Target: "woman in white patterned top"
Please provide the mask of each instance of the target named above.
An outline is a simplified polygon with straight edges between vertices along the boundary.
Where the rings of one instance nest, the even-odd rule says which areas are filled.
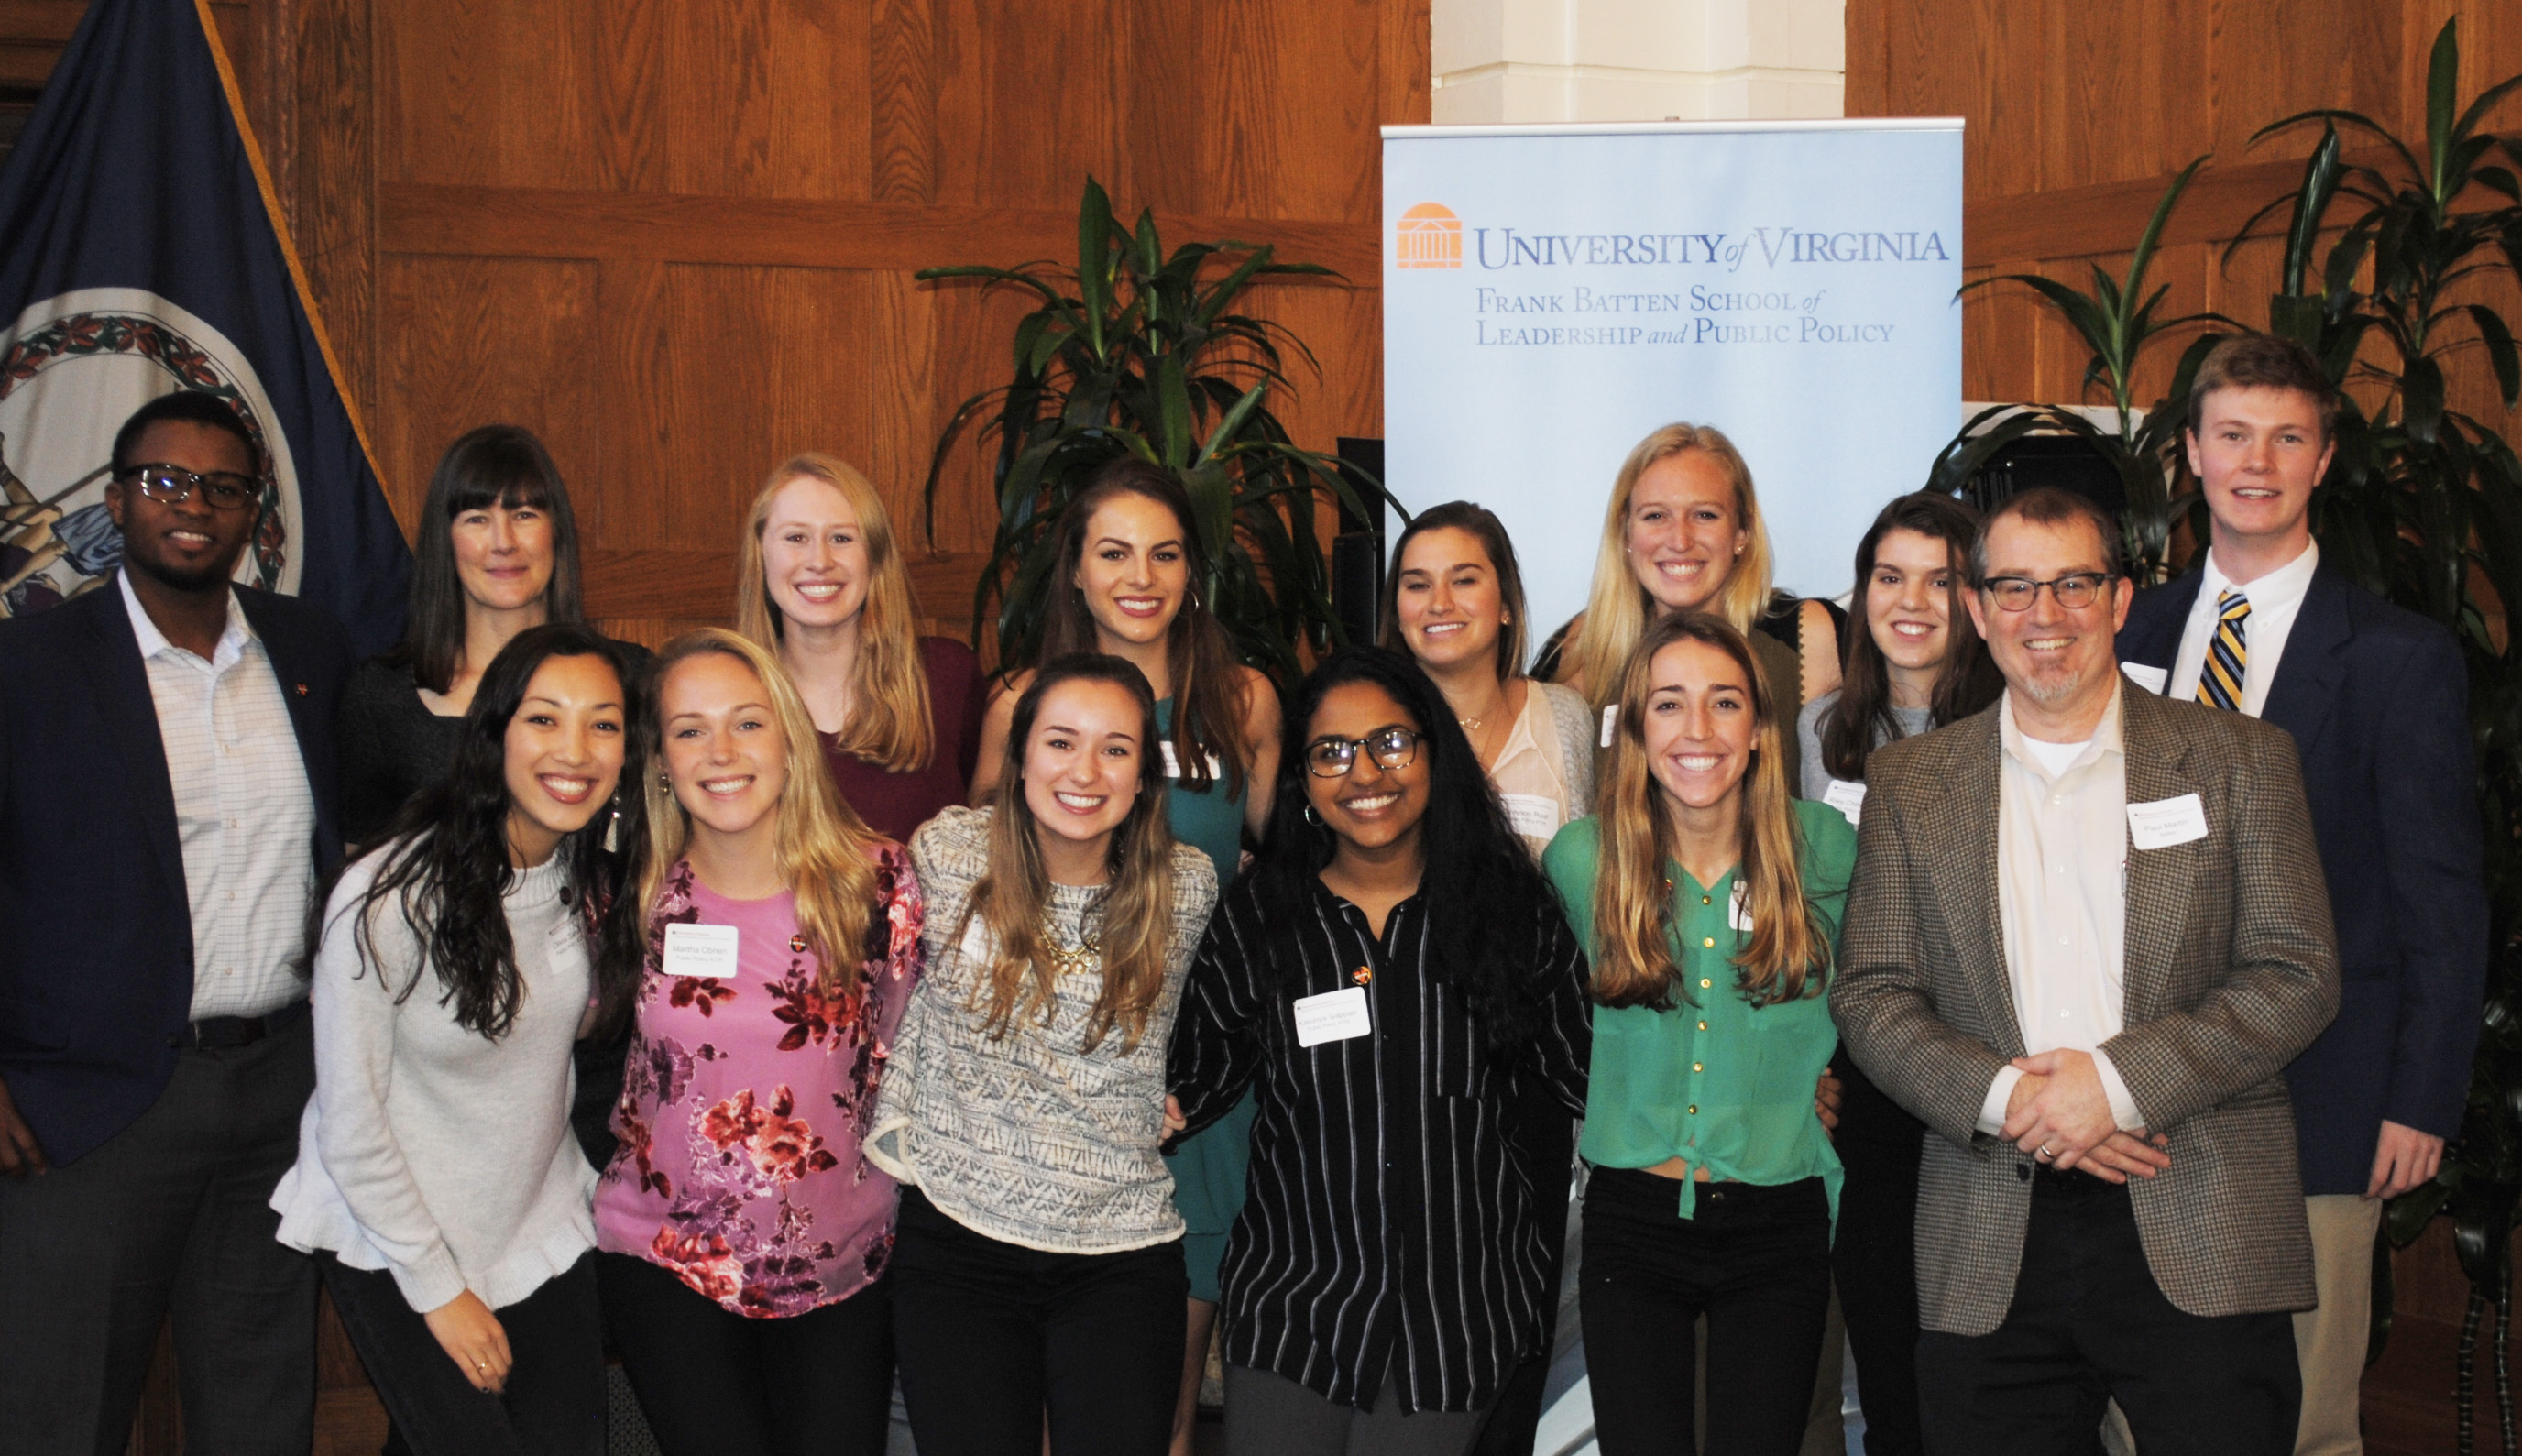
[[[922,1449],[967,1456],[1039,1456],[1047,1408],[1051,1452],[1160,1456],[1168,1446],[1188,1287],[1170,1177],[1162,1160],[1164,1054],[1190,959],[1217,897],[1207,856],[1170,837],[1152,694],[1143,674],[1120,658],[1080,653],[1045,664],[1016,704],[993,808],[947,810],[913,835],[911,859],[927,899],[926,969],[895,1045],[866,1153],[904,1185],[894,1257],[897,1360],[914,1437]]]

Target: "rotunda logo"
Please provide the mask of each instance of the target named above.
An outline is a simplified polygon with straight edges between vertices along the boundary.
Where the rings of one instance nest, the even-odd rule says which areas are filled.
[[[1460,269],[1463,258],[1462,224],[1457,214],[1441,204],[1429,202],[1411,207],[1396,222],[1395,266],[1406,269],[1423,268]]]

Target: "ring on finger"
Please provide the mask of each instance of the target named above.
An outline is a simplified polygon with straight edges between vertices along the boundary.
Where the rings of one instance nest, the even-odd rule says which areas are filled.
[[[2050,1146],[2044,1144],[2036,1151],[2035,1159],[2043,1163],[2054,1161],[2056,1154]]]

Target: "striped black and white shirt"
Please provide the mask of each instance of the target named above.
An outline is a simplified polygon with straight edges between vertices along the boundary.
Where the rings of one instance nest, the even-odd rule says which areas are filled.
[[[1564,1169],[1539,1178],[1512,1152],[1508,1130],[1519,1082],[1538,1077],[1575,1116],[1584,1110],[1590,1044],[1585,957],[1553,898],[1541,897],[1530,924],[1493,927],[1529,942],[1531,974],[1548,988],[1548,1025],[1513,1058],[1489,1054],[1458,992],[1429,959],[1424,896],[1394,907],[1378,940],[1364,913],[1313,879],[1304,915],[1269,919],[1256,877],[1245,877],[1222,902],[1196,957],[1170,1051],[1169,1079],[1194,1131],[1228,1112],[1249,1085],[1258,1087],[1247,1201],[1231,1237],[1221,1273],[1226,1361],[1291,1379],[1335,1403],[1362,1404],[1388,1383],[1409,1412],[1480,1410],[1493,1402],[1518,1358],[1541,1347],[1550,1311],[1540,1220],[1562,1216]],[[1297,998],[1364,985],[1373,1032],[1300,1048],[1292,1009]]]

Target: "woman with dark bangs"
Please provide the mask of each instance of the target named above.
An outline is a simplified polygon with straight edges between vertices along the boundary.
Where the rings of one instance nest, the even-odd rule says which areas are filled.
[[[1550,1310],[1542,1222],[1564,1216],[1564,1183],[1539,1186],[1511,1144],[1521,1090],[1545,1088],[1570,1117],[1583,1108],[1589,1039],[1584,958],[1554,895],[1509,822],[1444,694],[1407,656],[1364,646],[1335,653],[1304,681],[1287,721],[1299,748],[1283,769],[1271,833],[1252,871],[1226,899],[1201,947],[1167,1066],[1181,1120],[1194,1132],[1253,1094],[1251,1191],[1229,1244],[1222,1277],[1228,1452],[1240,1456],[1465,1451]]]

